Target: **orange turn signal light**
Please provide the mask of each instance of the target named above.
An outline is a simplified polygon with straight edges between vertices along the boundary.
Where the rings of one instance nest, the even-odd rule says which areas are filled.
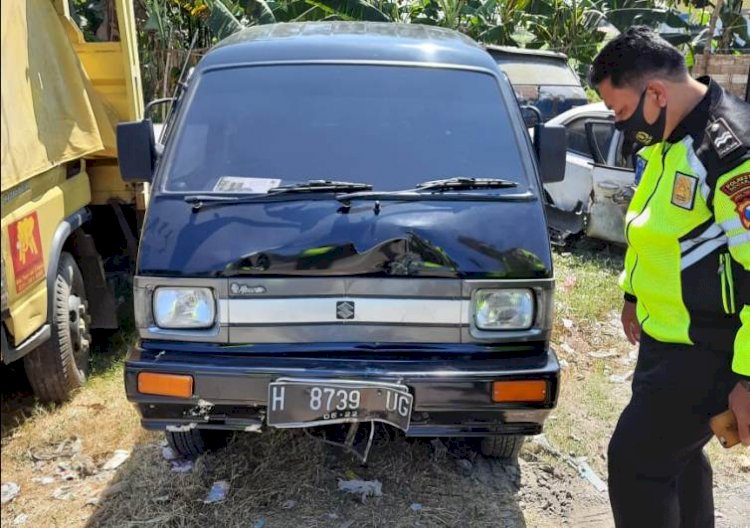
[[[193,396],[193,377],[188,375],[179,375],[148,372],[140,372],[138,375],[138,391],[143,394],[147,394],[188,398]]]
[[[547,382],[543,380],[514,380],[512,381],[497,381],[492,383],[492,401],[498,403],[521,402],[542,402],[547,400]]]

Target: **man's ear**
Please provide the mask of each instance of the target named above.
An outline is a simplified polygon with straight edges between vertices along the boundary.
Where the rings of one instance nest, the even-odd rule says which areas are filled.
[[[667,103],[667,86],[663,81],[659,80],[653,80],[648,84],[647,90],[655,100],[660,108],[666,107]]]

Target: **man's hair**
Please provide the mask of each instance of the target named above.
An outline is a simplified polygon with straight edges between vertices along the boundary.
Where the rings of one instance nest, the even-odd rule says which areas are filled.
[[[671,80],[681,80],[689,74],[684,58],[678,50],[646,26],[633,26],[605,45],[593,61],[589,74],[589,81],[595,87],[608,77],[614,87],[621,88],[625,86],[641,87],[645,80],[654,77]]]

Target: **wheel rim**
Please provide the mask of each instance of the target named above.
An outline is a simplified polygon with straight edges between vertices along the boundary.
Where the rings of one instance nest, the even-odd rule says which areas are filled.
[[[68,324],[76,367],[82,372],[85,372],[87,366],[90,346],[89,319],[87,311],[87,303],[72,292],[68,299]]]

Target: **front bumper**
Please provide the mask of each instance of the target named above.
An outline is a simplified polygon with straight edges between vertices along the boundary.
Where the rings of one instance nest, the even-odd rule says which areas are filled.
[[[125,382],[127,397],[139,410],[143,427],[154,430],[217,429],[260,431],[266,426],[264,418],[269,383],[278,378],[350,379],[395,382],[407,385],[414,396],[413,414],[407,436],[482,436],[508,434],[532,435],[540,433],[545,419],[556,403],[559,389],[559,364],[553,351],[517,354],[507,353],[429,356],[421,354],[394,356],[386,354],[316,353],[277,353],[272,355],[254,348],[190,346],[148,342],[135,347],[128,355],[125,366]],[[188,399],[140,394],[137,385],[138,374],[145,371],[172,374],[188,374],[194,377],[194,396]],[[491,398],[492,381],[544,379],[548,382],[547,400],[536,403],[494,403]]]

